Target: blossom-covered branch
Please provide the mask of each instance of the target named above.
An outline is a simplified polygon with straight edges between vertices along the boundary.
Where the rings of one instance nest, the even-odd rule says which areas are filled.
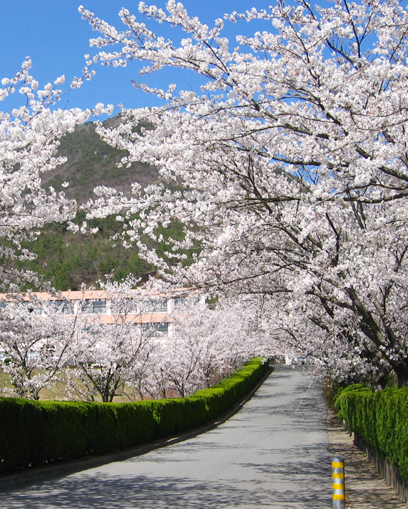
[[[123,9],[120,14],[126,29],[120,32],[81,7],[81,13],[101,35],[90,43],[101,50],[97,56],[105,65],[124,66],[136,60],[146,63],[141,74],[156,72],[165,66],[181,67],[207,78],[200,94],[171,87],[165,92],[143,87],[167,99],[165,107],[122,111],[123,122],[114,129],[98,129],[105,141],[129,152],[122,165],[138,160],[157,165],[164,181],[173,185],[156,185],[142,191],[134,185],[132,198],[100,188],[100,198],[88,206],[91,216],[119,213],[128,218],[123,231],[128,243],[133,241],[147,258],[160,268],[163,277],[177,284],[203,286],[215,293],[260,295],[290,348],[297,347],[330,367],[339,378],[365,377],[373,383],[384,383],[388,373],[393,372],[401,385],[408,383],[408,357],[406,309],[408,301],[406,278],[408,165],[407,101],[408,11],[396,0],[350,2],[337,0],[327,7],[315,7],[303,0],[294,6],[281,2],[266,10],[249,9],[246,13],[225,15],[226,22],[255,19],[265,24],[265,30],[231,43],[222,34],[224,21],[217,20],[213,29],[189,16],[182,4],[169,0],[166,11],[143,3],[138,7],[143,16],[181,28],[188,35],[178,44],[164,39]],[[155,235],[155,229],[176,219],[185,225],[185,241],[175,243],[171,265],[143,246],[139,233]],[[188,265],[177,263],[177,253],[199,246]],[[148,121],[155,129],[136,131],[141,121]]]

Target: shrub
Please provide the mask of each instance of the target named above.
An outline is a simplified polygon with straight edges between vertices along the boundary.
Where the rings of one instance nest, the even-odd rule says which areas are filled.
[[[336,401],[336,405],[339,409],[339,417],[345,420],[350,430],[356,433],[372,448],[398,467],[404,480],[408,483],[408,388],[388,388],[382,391],[374,393],[369,389],[361,387],[352,386],[347,390],[339,391]]]
[[[146,442],[182,432],[190,428],[204,424],[228,409],[245,395],[266,372],[269,366],[261,359],[252,359],[240,370],[214,387],[200,391],[186,398],[145,401],[129,403],[45,402],[11,398],[0,398],[0,472],[55,461],[66,460],[80,457],[86,454],[102,454],[138,445]]]

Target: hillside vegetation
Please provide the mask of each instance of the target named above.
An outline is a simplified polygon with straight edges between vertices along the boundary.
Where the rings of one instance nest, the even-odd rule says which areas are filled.
[[[26,261],[13,261],[16,268],[35,271],[46,281],[51,281],[53,286],[58,290],[80,290],[82,282],[88,286],[93,285],[100,279],[109,274],[113,274],[113,279],[120,281],[130,273],[143,281],[155,273],[155,268],[139,257],[137,250],[133,248],[125,249],[120,241],[114,241],[110,238],[120,231],[122,224],[116,220],[113,215],[106,218],[87,221],[91,228],[98,227],[99,233],[82,235],[81,233],[73,234],[67,230],[66,224],[55,224],[45,227],[36,241],[22,243],[22,247],[26,248],[37,255],[36,260]],[[163,235],[164,239],[170,237],[174,239],[181,240],[183,236],[182,225],[176,222],[168,228],[161,228],[156,232]],[[171,248],[165,242],[156,247],[162,255]],[[84,219],[84,212],[79,212],[75,220],[76,224],[81,224]],[[146,243],[152,245],[146,237]]]
[[[94,196],[93,190],[96,186],[105,185],[126,192],[129,188],[129,183],[137,182],[143,187],[157,182],[159,177],[156,168],[143,163],[133,163],[129,168],[123,167],[118,169],[117,165],[126,152],[115,148],[102,141],[97,133],[95,123],[88,122],[77,127],[74,132],[69,133],[62,138],[58,155],[67,157],[67,162],[54,170],[44,174],[43,181],[44,187],[52,186],[57,191],[64,191],[69,198],[75,198],[79,203],[83,203]],[[119,122],[118,116],[104,121],[104,125],[112,126]],[[69,187],[65,188],[60,185],[64,182],[69,182]]]
[[[121,230],[122,223],[116,221],[114,215],[103,219],[95,219],[87,222],[91,228],[99,227],[98,233],[93,235],[72,234],[64,223],[47,225],[42,230],[37,240],[33,242],[23,242],[22,247],[28,249],[37,255],[36,260],[24,261],[2,259],[3,267],[31,270],[41,275],[44,281],[51,281],[56,290],[79,290],[82,284],[93,285],[107,274],[113,274],[114,280],[121,280],[129,274],[144,280],[150,275],[155,273],[155,268],[140,258],[135,249],[125,249],[120,240],[115,242],[110,238]],[[158,181],[158,172],[154,167],[141,163],[135,163],[129,168],[117,168],[117,164],[125,153],[110,146],[101,140],[95,130],[95,124],[88,122],[62,138],[58,154],[67,156],[67,162],[55,170],[44,175],[44,187],[52,186],[57,191],[64,191],[67,196],[76,199],[80,204],[95,196],[92,189],[99,185],[111,186],[124,192],[129,188],[129,184],[136,181],[144,187]],[[166,238],[171,237],[180,241],[183,235],[181,224],[176,222],[168,228],[157,230]],[[78,212],[74,222],[81,225],[86,216],[83,212]],[[162,254],[170,248],[164,243],[157,247]],[[110,126],[119,120],[115,117],[104,122]],[[69,187],[63,188],[61,184],[65,181],[69,182]],[[145,239],[146,243],[151,244],[150,239]]]

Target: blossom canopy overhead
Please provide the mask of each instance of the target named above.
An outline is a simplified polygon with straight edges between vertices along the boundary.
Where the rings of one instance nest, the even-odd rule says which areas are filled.
[[[180,27],[187,35],[178,45],[157,35],[123,8],[120,14],[125,27],[122,32],[96,18],[93,14],[80,7],[81,13],[101,35],[90,43],[99,49],[99,58],[105,65],[124,66],[135,60],[146,62],[141,74],[153,73],[166,66],[180,67],[201,74],[206,80],[199,95],[191,91],[176,92],[175,84],[165,91],[137,85],[167,100],[165,107],[122,111],[123,122],[116,128],[98,130],[106,141],[129,152],[122,165],[138,160],[157,165],[164,180],[174,185],[156,185],[142,191],[134,184],[132,198],[98,187],[99,200],[89,205],[93,216],[116,212],[128,217],[124,232],[162,271],[164,277],[178,283],[205,286],[215,293],[258,295],[269,308],[270,327],[279,328],[283,339],[329,366],[339,378],[363,377],[383,383],[388,373],[393,372],[402,386],[408,382],[407,331],[407,197],[408,189],[407,76],[408,12],[403,3],[393,0],[352,2],[338,0],[320,8],[302,0],[293,5],[280,1],[272,8],[225,15],[225,22],[264,21],[266,29],[232,43],[223,34],[224,20],[216,20],[213,29],[188,16],[182,4],[170,0],[166,11],[140,2],[138,11],[158,22]],[[171,267],[140,242],[140,232],[154,236],[156,227],[178,219],[185,224],[185,241],[174,243],[173,256],[183,258],[183,250],[201,246],[187,267],[184,263]],[[155,127],[139,131],[134,128],[143,121]]]

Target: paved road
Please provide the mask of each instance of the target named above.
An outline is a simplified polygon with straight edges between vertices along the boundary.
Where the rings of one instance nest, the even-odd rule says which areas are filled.
[[[0,495],[0,507],[11,509],[91,508],[106,509],[187,509],[266,508],[281,509],[310,507],[316,509],[331,507],[331,452],[326,430],[326,412],[320,388],[310,384],[310,380],[304,373],[287,368],[278,368],[239,413],[218,428],[189,440],[124,461],[110,464],[26,488],[18,488]]]

